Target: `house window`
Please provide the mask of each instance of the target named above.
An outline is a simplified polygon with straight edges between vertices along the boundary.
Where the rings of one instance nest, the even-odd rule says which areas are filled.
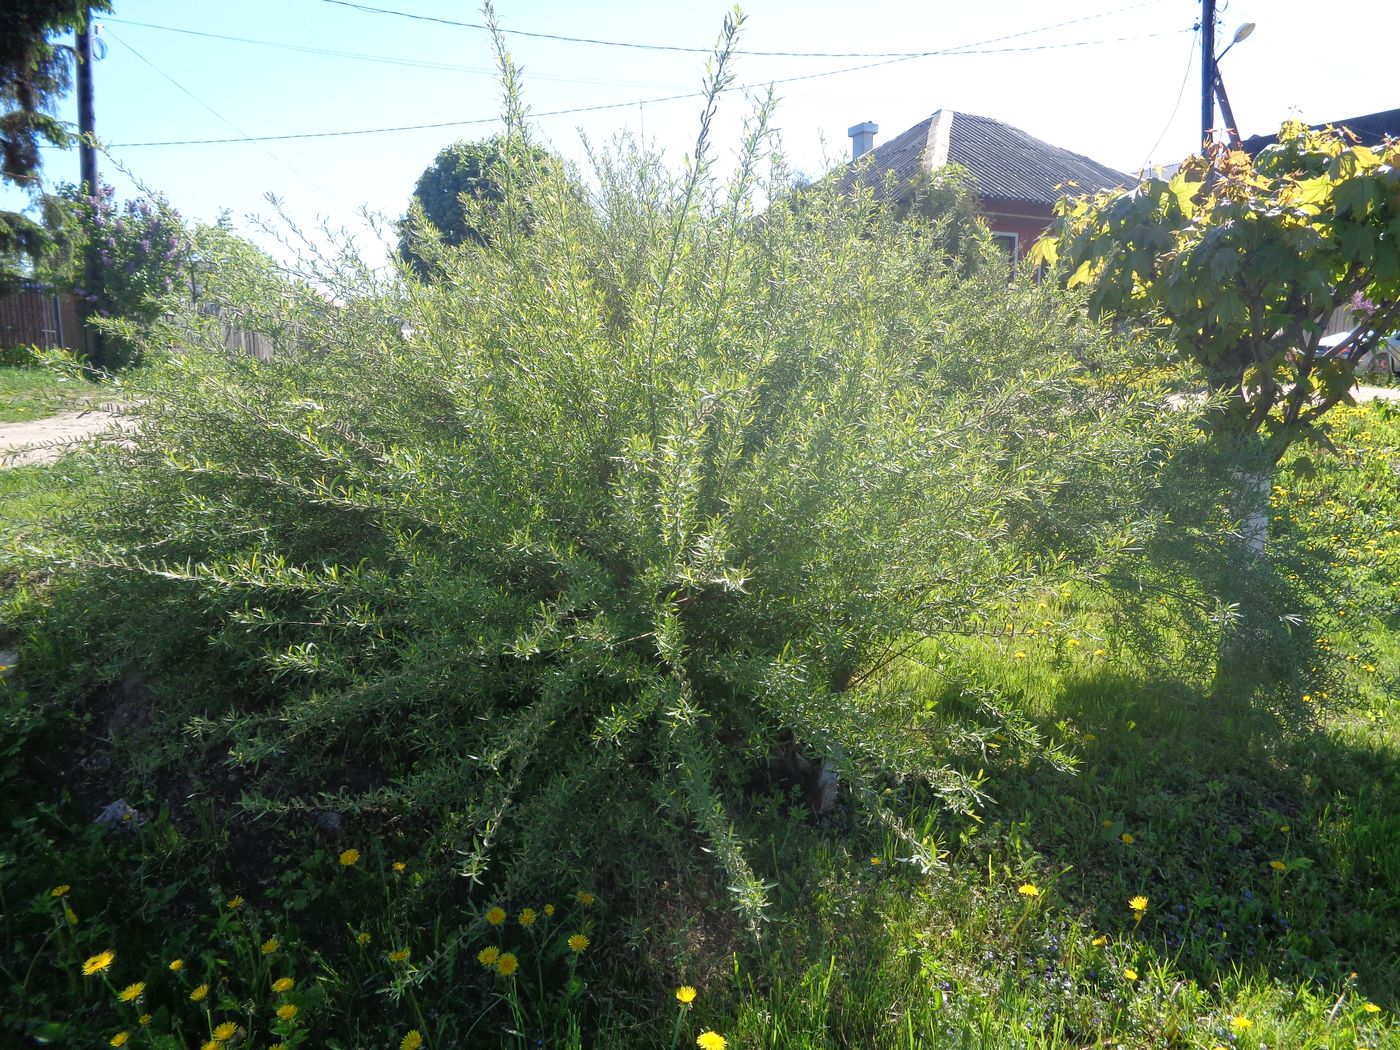
[[[994,232],[992,234],[993,241],[1006,253],[1010,265],[1014,268],[1019,259],[1019,238],[1016,233]]]

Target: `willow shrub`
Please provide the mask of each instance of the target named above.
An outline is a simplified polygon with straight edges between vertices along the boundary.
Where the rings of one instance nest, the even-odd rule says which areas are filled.
[[[269,363],[227,354],[205,318],[175,319],[186,349],[151,369],[135,442],[97,455],[103,493],[49,554],[56,574],[46,626],[32,625],[27,674],[78,695],[100,681],[138,673],[154,699],[119,743],[128,790],[231,797],[249,816],[294,821],[331,809],[364,828],[411,822],[433,853],[491,889],[663,855],[721,867],[741,911],[756,917],[765,894],[732,818],[751,786],[784,755],[822,764],[857,811],[899,829],[913,859],[929,863],[932,845],[904,828],[886,787],[923,785],[956,806],[976,787],[950,763],[957,748],[981,746],[878,671],[913,638],[986,627],[989,609],[1060,574],[1094,572],[1140,536],[1142,498],[1186,424],[1133,369],[1132,350],[1085,322],[1074,297],[954,256],[937,218],[900,218],[869,194],[847,198],[821,185],[784,199],[788,177],[770,153],[765,108],[751,121],[734,177],[717,179],[706,138],[714,93],[694,156],[680,176],[628,144],[597,154],[590,179],[535,169],[523,121],[512,119],[504,201],[493,204],[489,246],[433,247],[435,282],[383,280],[350,261],[333,300],[302,294],[243,304],[245,324],[270,315],[294,333]],[[64,632],[84,646],[81,673],[61,653]],[[710,87],[726,84],[723,54]]]

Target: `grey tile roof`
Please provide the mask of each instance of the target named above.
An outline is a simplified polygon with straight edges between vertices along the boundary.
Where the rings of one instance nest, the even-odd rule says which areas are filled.
[[[920,171],[929,131],[934,117],[930,116],[899,135],[878,146],[858,161],[847,164],[841,175],[841,190],[846,192],[858,183],[880,187],[888,180],[892,181],[897,193]]]
[[[1315,131],[1330,125],[1349,128],[1359,139],[1362,145],[1373,146],[1378,144],[1386,137],[1400,137],[1400,109],[1395,109],[1311,125]],[[1265,147],[1278,141],[1276,134],[1256,135],[1244,140],[1242,144],[1245,151],[1253,156]]]
[[[961,112],[940,111],[872,150],[868,169],[858,163],[848,164],[841,177],[842,189],[849,189],[858,180],[867,185],[891,177],[898,193],[923,166],[930,130],[937,119],[952,120],[947,140],[947,163],[957,163],[969,171],[981,197],[1052,205],[1063,193],[1057,188],[1069,182],[1082,192],[1134,184],[1136,180],[1089,158],[1052,145],[1000,121]]]

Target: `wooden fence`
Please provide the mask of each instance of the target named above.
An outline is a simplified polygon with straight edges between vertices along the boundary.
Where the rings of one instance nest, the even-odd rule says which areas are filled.
[[[63,347],[80,352],[87,351],[87,333],[81,322],[77,297],[71,293],[58,293],[40,286],[26,286],[8,296],[0,297],[0,349],[33,345],[47,350]]]
[[[32,285],[23,287],[12,295],[0,297],[0,350],[33,345],[47,350],[63,347],[86,354],[90,349],[89,334],[81,321],[78,298],[74,293],[58,293],[42,286]],[[200,304],[199,312],[217,317],[221,324],[224,348],[268,361],[273,355],[273,341],[267,335],[240,327],[237,323],[237,315],[215,304]]]
[[[237,351],[264,361],[272,360],[274,348],[274,342],[268,335],[241,327],[236,323],[237,314],[213,303],[201,303],[198,308],[200,313],[218,318],[222,328],[224,349]]]

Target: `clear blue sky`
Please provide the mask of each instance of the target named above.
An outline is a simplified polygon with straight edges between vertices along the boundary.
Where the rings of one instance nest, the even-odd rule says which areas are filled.
[[[480,30],[361,11],[323,0],[243,0],[237,4],[167,0],[117,0],[99,30],[107,55],[95,66],[97,129],[117,160],[191,217],[268,212],[261,195],[275,192],[300,221],[350,222],[361,204],[392,217],[402,213],[416,177],[444,144],[494,132],[499,102],[488,35]],[[879,123],[878,144],[944,106],[992,117],[1123,170],[1136,171],[1147,161],[1176,161],[1195,147],[1200,106],[1196,0],[1088,0],[1061,6],[1025,0],[836,3],[825,0],[750,0],[741,47],[765,51],[902,52],[966,48],[981,53],[936,55],[777,85],[784,146],[797,167],[813,175],[849,151],[846,127],[869,119]],[[1244,134],[1273,130],[1291,114],[1313,122],[1400,107],[1400,89],[1389,54],[1400,37],[1400,4],[1378,0],[1334,0],[1326,5],[1290,0],[1221,0],[1220,48],[1243,21],[1258,22],[1256,33],[1226,56],[1221,68]],[[539,137],[570,159],[583,159],[580,131],[597,143],[621,128],[642,134],[677,160],[693,140],[700,106],[696,98],[639,105],[636,101],[697,90],[705,56],[509,36],[533,112],[627,103],[618,109],[536,118]],[[713,42],[727,6],[717,2],[498,0],[499,18],[506,29],[703,49]],[[741,83],[756,84],[859,66],[876,59],[745,57],[737,67]],[[462,22],[482,21],[474,4],[449,0],[365,0],[365,4]],[[241,136],[296,134],[476,120],[461,127],[256,143]],[[732,149],[747,105],[737,93],[726,101],[716,131],[722,149]],[[46,151],[46,179],[75,179],[76,152]],[[236,138],[228,144],[147,146],[121,144],[211,138]],[[136,192],[105,158],[102,173],[125,196]],[[70,98],[60,115],[76,116]]]

